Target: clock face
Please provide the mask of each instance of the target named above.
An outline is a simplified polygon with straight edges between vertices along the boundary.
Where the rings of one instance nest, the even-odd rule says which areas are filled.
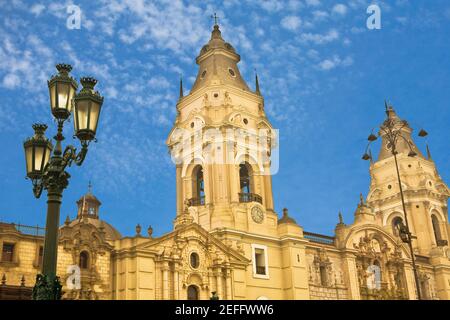
[[[260,207],[256,206],[252,208],[251,213],[252,219],[257,223],[262,223],[264,219],[264,213],[262,209]]]

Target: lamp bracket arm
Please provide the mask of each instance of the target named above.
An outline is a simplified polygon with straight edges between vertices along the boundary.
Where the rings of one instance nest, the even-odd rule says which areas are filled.
[[[37,182],[33,182],[33,193],[35,197],[35,198],[39,199],[42,193],[43,189],[43,185],[42,180],[38,180]]]
[[[74,146],[70,145],[67,146],[63,154],[63,159],[64,167],[67,166],[71,166],[74,162],[77,166],[81,166],[86,156],[88,149],[87,144],[83,143],[80,152],[77,153],[77,149]]]

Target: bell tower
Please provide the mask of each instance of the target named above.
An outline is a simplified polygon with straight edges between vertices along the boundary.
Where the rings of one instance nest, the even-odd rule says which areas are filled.
[[[390,121],[394,124],[394,128],[400,132],[395,148],[397,153],[398,166],[410,231],[417,238],[412,241],[415,253],[426,256],[432,256],[445,254],[449,239],[448,205],[449,189],[440,176],[427,145],[427,156],[423,155],[416,145],[412,136],[412,130],[407,121],[400,119],[392,106],[386,108],[387,120],[380,126],[381,148],[377,161],[371,163],[370,169],[371,183],[366,203],[374,210],[378,224],[382,225],[387,231],[399,237],[398,228],[405,220],[396,170],[395,160],[390,150],[389,141],[386,137],[387,129],[386,124]],[[427,134],[421,130],[422,135]]]
[[[198,67],[198,73],[189,95],[184,95],[182,81],[180,81],[180,96],[176,106],[177,116],[167,141],[171,156],[176,165],[177,216],[175,220],[175,229],[179,224],[194,221],[207,230],[227,228],[265,233],[263,226],[270,224],[275,230],[277,223],[277,217],[273,210],[272,185],[270,171],[272,150],[275,146],[276,134],[264,112],[264,100],[260,92],[257,75],[255,79],[255,91],[251,90],[241,75],[238,66],[240,57],[232,45],[223,40],[219,26],[215,23],[209,42],[203,46],[196,60]]]

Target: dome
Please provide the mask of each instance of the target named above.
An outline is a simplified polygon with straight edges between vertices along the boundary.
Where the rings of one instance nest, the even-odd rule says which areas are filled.
[[[199,66],[199,68],[196,80],[191,90],[191,93],[206,86],[220,84],[230,85],[246,91],[251,91],[242,77],[238,68],[237,64],[240,60],[240,56],[236,52],[232,45],[224,41],[221,35],[221,32],[218,25],[216,24],[211,34],[211,37],[208,43],[202,47],[196,61]]]
[[[297,224],[294,218],[293,218],[288,215],[288,209],[286,208],[283,209],[283,214],[282,218],[278,220],[278,224],[289,223],[293,224]]]
[[[98,229],[99,229],[103,228],[106,236],[106,239],[112,241],[122,238],[122,236],[118,230],[116,229],[110,224],[102,220],[96,218],[84,217],[83,216],[83,221],[94,226]],[[79,219],[75,219],[68,224],[69,227],[73,227],[81,222],[81,220]]]

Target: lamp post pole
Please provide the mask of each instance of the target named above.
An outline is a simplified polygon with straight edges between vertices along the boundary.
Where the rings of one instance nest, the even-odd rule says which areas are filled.
[[[399,187],[404,215],[405,221],[406,230],[403,231],[407,236],[407,241],[410,251],[411,256],[412,264],[416,287],[418,300],[421,300],[421,293],[419,279],[415,260],[415,256],[414,251],[412,245],[412,239],[413,237],[410,231],[407,214],[406,209],[403,192],[401,181],[398,164],[397,159],[397,153],[394,146],[392,149],[392,153],[394,157]]]
[[[64,190],[68,185],[70,174],[64,170],[74,164],[80,167],[86,156],[90,142],[94,140],[103,99],[98,92],[93,90],[97,80],[87,77],[79,79],[83,86],[80,92],[76,94],[77,84],[75,80],[68,75],[71,70],[71,65],[60,64],[56,66],[60,73],[49,80],[50,104],[52,113],[58,124],[57,133],[54,138],[56,145],[54,150],[50,141],[44,135],[47,126],[43,124],[34,124],[35,135],[25,141],[24,146],[26,159],[27,177],[32,181],[34,197],[39,198],[43,190],[47,189],[47,211],[42,270],[42,274],[38,274],[32,295],[33,300],[60,300],[62,286],[57,275],[57,262],[60,209]],[[78,153],[74,146],[68,145],[62,152],[63,131],[64,123],[70,116],[72,112],[72,105],[74,109],[74,118],[75,136],[80,140],[81,149]]]

